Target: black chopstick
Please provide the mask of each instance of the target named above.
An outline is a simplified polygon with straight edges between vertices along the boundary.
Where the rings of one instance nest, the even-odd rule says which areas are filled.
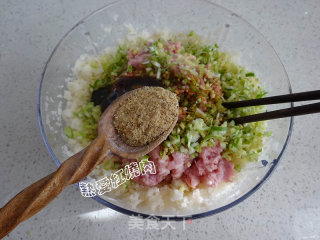
[[[312,100],[316,100],[320,99],[320,90],[316,90],[316,91],[303,92],[299,93],[289,94],[276,96],[257,99],[246,100],[242,101],[232,102],[224,102],[222,105],[227,108],[235,108],[253,106],[264,105],[275,104],[293,102],[303,101]]]
[[[273,111],[257,114],[242,117],[231,119],[229,119],[229,121],[234,120],[236,124],[242,124],[252,122],[268,120],[282,118],[286,117],[302,115],[315,113],[319,113],[320,111],[320,103],[313,103],[315,104],[311,104],[295,107],[284,109]]]

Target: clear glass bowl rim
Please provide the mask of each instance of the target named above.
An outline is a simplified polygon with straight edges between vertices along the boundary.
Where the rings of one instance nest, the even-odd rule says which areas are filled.
[[[290,119],[290,123],[287,137],[278,157],[274,160],[272,165],[266,175],[262,178],[258,184],[254,186],[251,190],[239,198],[232,202],[226,205],[216,209],[197,214],[184,216],[162,216],[145,214],[126,209],[113,204],[97,196],[93,197],[93,199],[102,204],[112,209],[127,215],[132,216],[136,216],[144,218],[150,218],[151,215],[155,219],[161,220],[180,221],[187,219],[194,219],[201,218],[216,214],[226,210],[240,203],[246,199],[250,196],[262,186],[264,182],[268,179],[277,166],[286,149],[290,139],[293,127],[294,118],[292,116]],[[38,93],[37,104],[38,122],[43,140],[50,155],[53,160],[58,167],[60,167],[61,163],[57,158],[54,153],[49,143],[45,133],[42,119],[41,114],[41,95],[42,85],[47,68],[50,61],[52,57],[63,41],[75,28],[81,24],[87,19],[99,12],[104,10],[112,6],[129,0],[119,0],[108,4],[94,11],[85,17],[77,23],[62,37],[53,50],[48,59],[44,67],[41,77]],[[214,3],[207,0],[200,0],[208,3],[213,5],[213,6],[231,14],[248,26],[255,32],[263,38],[265,42],[269,45],[280,62],[285,74],[290,93],[292,93],[291,82],[290,84],[289,78],[284,66],[275,50],[272,46],[266,39],[262,33],[260,32],[252,25],[244,19],[235,13],[219,5]],[[293,107],[293,103],[291,103],[291,107]],[[77,187],[80,186],[76,183]]]

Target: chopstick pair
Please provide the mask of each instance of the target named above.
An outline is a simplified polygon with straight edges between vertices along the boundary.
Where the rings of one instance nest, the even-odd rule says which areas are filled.
[[[222,104],[224,107],[229,109],[243,107],[264,105],[294,102],[312,100],[320,100],[320,90],[315,91],[303,92],[299,93],[289,94],[276,96],[257,99],[248,100],[232,102],[225,102]],[[319,103],[315,103],[301,106],[288,108],[279,110],[273,111],[257,114],[241,117],[230,119],[228,120],[234,120],[236,124],[242,124],[252,122],[268,120],[281,118],[302,115],[311,114],[320,112],[320,101]]]

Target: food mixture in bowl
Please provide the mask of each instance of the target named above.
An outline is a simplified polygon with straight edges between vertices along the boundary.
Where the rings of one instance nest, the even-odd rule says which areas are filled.
[[[227,110],[221,104],[226,101],[236,101],[263,97],[266,93],[254,73],[235,63],[232,56],[226,52],[220,51],[216,44],[208,43],[192,31],[188,33],[175,34],[168,32],[156,33],[152,35],[144,34],[132,36],[124,40],[116,49],[108,48],[98,56],[83,55],[77,61],[73,69],[74,77],[68,80],[68,90],[64,91],[67,104],[63,116],[67,126],[65,130],[71,151],[76,152],[88,145],[97,135],[97,124],[102,111],[100,105],[96,105],[92,98],[92,93],[98,90],[111,88],[113,83],[122,77],[135,79],[140,76],[144,78],[149,77],[155,79],[165,88],[176,94],[179,100],[179,119],[174,129],[167,139],[153,151],[139,159],[129,159],[113,158],[108,160],[92,172],[90,177],[97,180],[110,175],[127,164],[144,160],[153,161],[156,167],[156,174],[143,174],[106,194],[125,202],[135,209],[148,209],[152,210],[196,208],[210,203],[216,193],[215,189],[222,188],[234,179],[244,166],[249,162],[257,161],[263,147],[263,140],[268,134],[265,122],[259,122],[237,125],[226,119],[264,112],[264,106],[249,107]]]

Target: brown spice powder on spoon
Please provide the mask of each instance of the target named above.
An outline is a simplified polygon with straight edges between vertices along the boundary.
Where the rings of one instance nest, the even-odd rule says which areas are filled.
[[[177,96],[168,90],[160,87],[143,87],[136,90],[134,94],[123,102],[115,112],[113,121],[115,128],[125,143],[131,146],[143,146],[153,141],[154,140],[165,131],[168,130],[177,117],[179,112],[179,106]]]

